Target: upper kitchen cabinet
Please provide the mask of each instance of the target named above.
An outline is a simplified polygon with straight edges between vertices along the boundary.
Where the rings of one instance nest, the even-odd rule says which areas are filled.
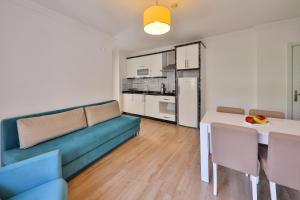
[[[162,76],[162,65],[163,67],[162,53],[158,54],[155,54],[143,57],[145,58],[145,62],[147,63],[147,66],[149,66],[150,72],[150,77],[158,77]]]
[[[199,44],[197,43],[195,44],[188,45],[176,47],[176,68],[180,70],[181,69],[188,69],[199,68]]]
[[[162,52],[158,54],[148,55],[144,56],[131,58],[127,59],[127,78],[132,78],[151,77],[158,77],[162,76],[162,69],[163,63]]]
[[[138,67],[142,64],[141,63],[139,58],[136,58],[132,59],[127,59],[127,78],[136,78],[137,76],[137,71]]]
[[[174,67],[175,65],[175,50],[170,50],[162,53],[163,63],[163,71],[164,69],[165,68],[169,69]]]

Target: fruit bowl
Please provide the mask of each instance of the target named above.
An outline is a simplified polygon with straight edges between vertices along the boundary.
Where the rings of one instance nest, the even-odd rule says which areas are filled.
[[[246,117],[245,120],[247,123],[254,124],[266,124],[270,122],[268,120],[265,116],[261,115],[250,115]]]

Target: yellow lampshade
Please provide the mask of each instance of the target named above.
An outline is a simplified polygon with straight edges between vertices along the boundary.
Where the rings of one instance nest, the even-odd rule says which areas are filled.
[[[171,18],[171,14],[169,9],[165,7],[161,6],[152,6],[150,7],[144,11],[144,31],[149,34],[154,35],[161,35],[166,33],[170,30]]]

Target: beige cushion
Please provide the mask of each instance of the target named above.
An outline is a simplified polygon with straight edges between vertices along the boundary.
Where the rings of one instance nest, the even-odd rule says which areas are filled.
[[[31,147],[41,142],[67,134],[71,132],[82,128],[87,127],[85,114],[83,108],[79,108],[73,110],[55,114],[48,115],[17,120],[18,133],[19,137],[20,144],[20,148],[26,148]]]
[[[230,113],[235,114],[239,114],[243,115],[245,114],[245,110],[241,108],[227,107],[222,106],[218,106],[217,108],[217,112]]]
[[[86,116],[87,118],[88,126],[92,126],[98,123],[117,117],[121,115],[118,103],[117,101],[113,101],[113,102],[103,104],[94,106],[85,107]]]
[[[285,114],[282,112],[276,111],[262,110],[254,109],[250,109],[249,112],[250,115],[261,115],[272,118],[276,118],[283,119],[285,118]]]

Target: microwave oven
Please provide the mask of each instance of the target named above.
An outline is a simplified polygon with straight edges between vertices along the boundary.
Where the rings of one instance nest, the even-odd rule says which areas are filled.
[[[137,76],[140,77],[145,77],[150,76],[150,72],[149,68],[140,68],[142,69],[137,69]]]

